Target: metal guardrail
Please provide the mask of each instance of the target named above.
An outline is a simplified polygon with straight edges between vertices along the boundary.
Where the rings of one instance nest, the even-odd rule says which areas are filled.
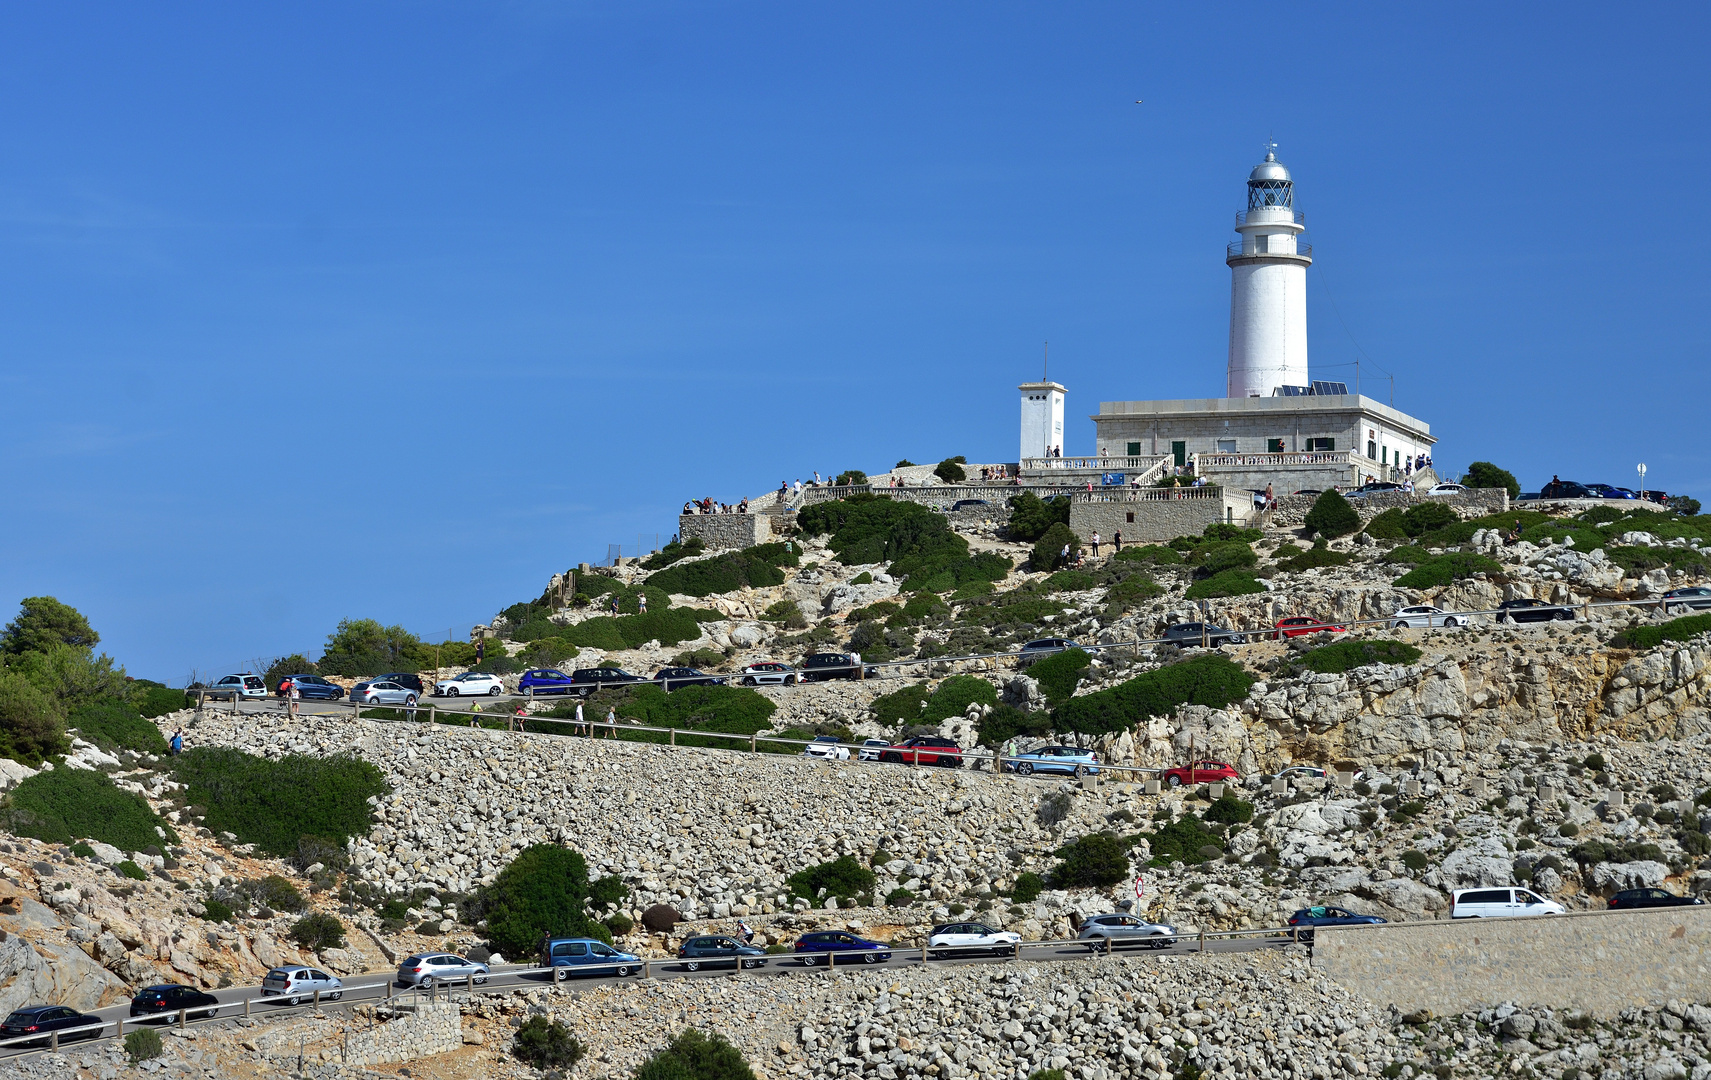
[[[1311,244],[1296,244],[1294,251],[1267,250],[1269,251],[1244,250],[1245,241],[1237,241],[1227,244],[1227,259],[1301,258],[1310,259],[1313,249]]]

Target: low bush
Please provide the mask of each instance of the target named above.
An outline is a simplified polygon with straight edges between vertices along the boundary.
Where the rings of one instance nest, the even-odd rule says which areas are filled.
[[[1018,903],[1031,903],[1036,900],[1046,886],[1046,880],[1041,876],[1033,872],[1025,871],[1018,875],[1011,892],[1011,898]]]
[[[1394,563],[1414,566],[1425,563],[1434,558],[1427,549],[1414,545],[1403,545],[1392,549],[1381,557],[1381,561],[1385,563]]]
[[[486,920],[489,947],[511,957],[528,956],[546,936],[587,936],[610,941],[610,932],[586,913],[591,891],[586,862],[578,852],[555,844],[541,843],[526,848],[467,904],[465,913],[473,921]]]
[[[659,685],[632,686],[615,709],[618,716],[646,726],[677,729],[676,745],[730,748],[737,744],[731,739],[710,738],[692,733],[701,732],[734,735],[753,735],[767,728],[777,706],[761,693],[747,688],[711,685],[682,687],[667,693]],[[664,732],[631,731],[620,728],[616,735],[621,740],[660,743],[671,741],[674,737]],[[585,715],[594,715],[586,708]]]
[[[132,860],[124,860],[115,865],[115,870],[123,876],[138,881],[147,881],[148,873]]]
[[[934,469],[934,475],[948,484],[960,484],[966,479],[966,472],[961,466],[966,463],[966,459],[960,456],[953,458],[948,458],[940,462]]]
[[[1184,562],[1181,554],[1173,548],[1160,545],[1145,545],[1133,547],[1124,548],[1113,557],[1118,560],[1154,563],[1160,565],[1175,565]]]
[[[657,552],[651,555],[643,561],[642,568],[651,571],[660,570],[682,559],[703,554],[705,550],[704,541],[699,537],[694,537],[682,542],[675,539],[669,542]]]
[[[1354,640],[1338,642],[1312,649],[1302,654],[1293,661],[1319,673],[1340,673],[1371,664],[1409,664],[1418,660],[1422,654],[1420,649],[1404,642],[1388,640]]]
[[[1190,813],[1173,822],[1168,823],[1151,834],[1142,834],[1149,842],[1151,854],[1149,865],[1160,868],[1167,867],[1173,860],[1191,864],[1203,861],[1200,851],[1205,846],[1220,846],[1220,836],[1206,827],[1200,818]]]
[[[1044,501],[1032,492],[1024,492],[1009,499],[1008,504],[1012,512],[1007,527],[1008,538],[1014,541],[1031,542],[1040,539],[1054,523],[1068,524],[1071,502],[1069,496],[1058,496]]]
[[[194,706],[194,699],[183,690],[169,688],[164,685],[148,680],[137,680],[133,685],[129,698],[130,705],[144,718],[153,718]]]
[[[871,891],[877,880],[875,874],[849,854],[832,861],[818,864],[791,875],[787,880],[792,895],[815,901],[825,895],[842,898],[852,898]]]
[[[126,1056],[132,1065],[161,1056],[164,1051],[161,1034],[152,1028],[138,1028],[126,1034],[123,1044]]]
[[[1461,517],[1449,506],[1440,502],[1424,502],[1411,507],[1402,514],[1402,525],[1408,537],[1415,538],[1459,522]]]
[[[571,1070],[585,1055],[588,1048],[573,1036],[570,1028],[564,1022],[541,1015],[534,1015],[525,1020],[517,1029],[511,1049],[512,1056],[539,1070]]]
[[[1049,592],[1069,592],[1086,590],[1095,586],[1095,579],[1093,575],[1084,571],[1074,570],[1060,570],[1046,578],[1040,585],[1043,590]]]
[[[225,903],[212,897],[208,897],[202,901],[205,919],[210,922],[217,923],[230,922],[234,915],[234,911],[232,907]]]
[[[597,616],[563,629],[563,640],[574,646],[600,649],[604,651],[620,651],[636,648],[655,639],[665,647],[702,637],[701,626],[689,608],[671,608],[663,610],[651,610],[645,614],[610,616]],[[695,562],[691,567],[705,564]]]
[[[1127,842],[1108,832],[1085,835],[1057,849],[1053,854],[1060,860],[1051,873],[1051,883],[1057,888],[1096,888],[1114,885],[1128,878],[1130,867]]]
[[[1402,853],[1401,860],[1406,868],[1412,871],[1419,872],[1424,871],[1428,864],[1427,856],[1422,852],[1416,849],[1408,849]]]
[[[700,669],[713,668],[723,664],[726,658],[720,650],[709,648],[699,648],[678,653],[670,662],[675,666],[685,666]]]
[[[1342,495],[1333,490],[1326,490],[1317,498],[1305,517],[1304,524],[1309,533],[1316,533],[1327,538],[1334,538],[1354,532],[1361,527],[1359,514]]]
[[[1299,572],[1315,568],[1346,565],[1352,561],[1353,557],[1352,553],[1332,550],[1321,540],[1310,549],[1279,561],[1279,566],[1286,570]]]
[[[94,858],[96,854],[92,846],[84,842],[80,841],[71,845],[70,850],[72,854],[84,858]]]
[[[1197,581],[1186,590],[1184,595],[1186,599],[1206,599],[1259,593],[1266,592],[1265,587],[1247,570],[1231,569],[1219,572],[1203,580]]]
[[[1399,588],[1422,589],[1445,586],[1480,573],[1497,573],[1502,571],[1501,565],[1488,557],[1469,552],[1451,552],[1429,559],[1394,581],[1393,585]]]
[[[1666,641],[1686,641],[1711,630],[1711,613],[1676,618],[1662,624],[1634,626],[1621,631],[1610,643],[1616,647],[1635,649],[1647,649],[1656,647]]]
[[[1394,507],[1383,511],[1369,520],[1363,531],[1376,539],[1399,540],[1407,538],[1410,534],[1406,531],[1403,521],[1404,513],[1402,509]]]
[[[755,1080],[755,1075],[737,1049],[719,1033],[705,1034],[693,1027],[681,1031],[663,1048],[642,1064],[636,1071],[634,1080]]]
[[[161,829],[168,841],[176,843],[179,837],[140,797],[117,787],[105,774],[80,769],[62,768],[28,777],[13,790],[9,799],[12,832],[50,842],[66,843],[85,837],[128,851],[138,851],[161,842]]]
[[[1172,715],[1181,705],[1192,704],[1221,708],[1245,697],[1255,678],[1223,654],[1206,654],[1150,671],[1110,688],[1072,698],[1056,711],[1058,729],[1094,736],[1125,730],[1143,719]]]
[[[342,846],[350,837],[368,834],[374,811],[368,799],[391,793],[391,787],[376,766],[350,754],[325,757],[292,754],[274,761],[227,748],[203,747],[188,751],[171,760],[174,777],[186,785],[188,801],[208,808],[205,823],[210,829],[229,831],[269,853],[282,857],[294,854],[303,836],[323,837]]]
[[[1070,557],[1080,553],[1082,546],[1081,541],[1066,523],[1054,522],[1040,538],[1034,543],[1030,558],[1030,568],[1036,571],[1054,570],[1064,565],[1067,561],[1063,553],[1067,547]]]
[[[1253,804],[1240,799],[1227,791],[1217,799],[1211,805],[1202,815],[1202,820],[1230,825],[1247,823],[1252,820],[1254,813]]]
[[[256,905],[286,912],[301,912],[308,906],[302,894],[290,881],[280,875],[268,875],[243,884],[240,889]]]
[[[885,898],[886,907],[902,907],[911,905],[916,901],[916,895],[905,888],[899,887],[887,894]]]
[[[114,699],[102,699],[80,706],[68,718],[68,726],[76,729],[89,741],[107,750],[122,749],[162,755],[168,753],[168,746],[157,725],[146,719],[127,702]],[[182,700],[182,692],[177,692]]]
[[[999,747],[1012,738],[1023,737],[1044,737],[1052,732],[1050,716],[1044,712],[1026,712],[1006,703],[999,703],[983,716],[977,726],[977,736],[981,745],[989,747]]]
[[[1072,648],[1051,655],[1032,664],[1027,670],[1028,676],[1036,680],[1045,696],[1049,706],[1054,708],[1071,699],[1083,673],[1091,664],[1091,657],[1082,649]]]
[[[747,587],[757,588],[782,584],[786,576],[776,563],[783,561],[781,556],[768,552],[762,553],[753,548],[723,554],[716,557],[670,566],[651,575],[646,584],[667,593],[701,597],[732,592]]]
[[[1122,578],[1108,589],[1106,598],[1109,603],[1130,605],[1158,597],[1164,593],[1164,588],[1145,572],[1136,571]]]
[[[958,675],[943,680],[929,697],[913,723],[936,724],[951,717],[965,715],[970,704],[996,705],[998,700],[997,690],[986,679],[972,675]]]
[[[64,733],[62,708],[55,697],[40,688],[22,672],[0,671],[0,755],[28,765],[37,765],[46,758],[69,750],[69,741]]]
[[[290,929],[290,937],[302,947],[317,953],[330,948],[344,948],[346,943],[344,925],[335,915],[319,912],[312,912],[297,920]]]
[[[868,571],[863,571],[851,579],[850,585],[861,585],[872,584],[874,580],[872,573]]]
[[[1211,541],[1198,546],[1192,554],[1190,561],[1196,565],[1196,576],[1206,578],[1228,570],[1250,568],[1257,565],[1257,555],[1249,544],[1239,541]]]

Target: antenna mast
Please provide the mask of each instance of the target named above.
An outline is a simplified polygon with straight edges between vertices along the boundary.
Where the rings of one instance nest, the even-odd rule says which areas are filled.
[[[1044,343],[1043,369],[1042,374],[1042,382],[1049,381],[1048,375],[1049,373],[1049,341]]]

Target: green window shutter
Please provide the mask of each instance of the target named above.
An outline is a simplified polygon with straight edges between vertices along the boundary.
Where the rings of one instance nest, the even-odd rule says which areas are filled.
[[[1141,448],[1142,444],[1139,442],[1127,442],[1127,456],[1139,456],[1142,452]]]
[[[1267,439],[1267,449],[1268,453],[1280,453],[1284,452],[1284,440],[1280,439]]]

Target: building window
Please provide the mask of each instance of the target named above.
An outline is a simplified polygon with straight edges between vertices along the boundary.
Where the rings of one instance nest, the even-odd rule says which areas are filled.
[[[1221,454],[1233,454],[1237,452],[1236,439],[1216,439],[1217,452]]]
[[[1335,452],[1335,439],[1327,437],[1312,437],[1307,440],[1309,452]]]
[[[1141,455],[1141,449],[1142,445],[1140,442],[1127,442],[1127,455],[1132,457]]]
[[[1126,512],[1126,523],[1134,523],[1135,519],[1134,512]]]
[[[1267,453],[1284,453],[1284,440],[1280,438],[1267,440]]]
[[[1368,439],[1366,456],[1370,458],[1377,458],[1377,449],[1375,441]]]

